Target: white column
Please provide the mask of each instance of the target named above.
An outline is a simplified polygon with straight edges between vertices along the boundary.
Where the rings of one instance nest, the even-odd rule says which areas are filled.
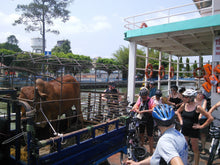
[[[169,94],[171,86],[171,81],[170,74],[168,74],[168,96],[170,93]],[[171,64],[172,55],[169,55],[169,70],[170,72]],[[168,73],[169,73],[169,72],[168,71]]]
[[[159,71],[159,69],[161,66],[162,52],[160,50],[159,55],[159,66],[158,71]],[[159,90],[161,86],[161,82],[160,79],[161,81],[159,74],[158,75],[158,88]],[[159,73],[159,72],[158,72],[158,73]]]
[[[136,67],[136,48],[137,50],[136,42],[130,42],[129,45],[129,59],[128,76],[128,101],[131,103],[133,103],[135,99],[135,83]]]
[[[196,88],[200,88],[201,86],[201,79],[199,77],[198,83],[198,87]],[[201,67],[202,66],[201,63],[201,56],[199,56],[199,66],[197,67]],[[202,71],[199,73],[202,74]]]
[[[147,65],[148,65],[149,57],[149,51],[148,47],[145,48],[146,54],[145,65],[145,69]],[[145,74],[145,88],[147,85],[147,80],[148,80]]]
[[[176,80],[176,85],[179,86],[179,62],[180,56],[178,56],[177,59],[177,67]]]

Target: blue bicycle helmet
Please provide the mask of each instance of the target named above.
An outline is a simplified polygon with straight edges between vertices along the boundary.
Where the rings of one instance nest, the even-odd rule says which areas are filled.
[[[152,115],[155,120],[159,126],[170,126],[172,123],[173,125],[175,113],[172,107],[166,104],[159,104],[161,105],[156,105],[158,106],[154,107],[153,113],[152,111]]]

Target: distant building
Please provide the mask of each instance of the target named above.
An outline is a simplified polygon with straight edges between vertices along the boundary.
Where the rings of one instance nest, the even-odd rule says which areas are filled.
[[[57,42],[57,47],[59,47],[67,40],[60,40],[58,41]]]

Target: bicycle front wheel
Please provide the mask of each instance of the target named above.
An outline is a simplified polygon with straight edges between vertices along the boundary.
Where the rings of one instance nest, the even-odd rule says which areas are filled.
[[[146,158],[147,154],[147,152],[145,148],[146,147],[135,147],[133,151],[133,154],[135,158],[135,160],[140,161]]]
[[[214,137],[214,141],[212,146],[211,151],[209,156],[207,165],[212,165],[212,164],[214,160],[215,154],[219,144],[219,139],[215,139]]]

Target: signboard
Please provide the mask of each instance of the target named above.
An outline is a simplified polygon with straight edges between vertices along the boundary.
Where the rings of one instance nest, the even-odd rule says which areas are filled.
[[[51,57],[51,51],[45,51],[45,56],[50,57]]]
[[[220,37],[215,37],[214,42],[214,48],[213,61],[215,62],[220,61]]]

